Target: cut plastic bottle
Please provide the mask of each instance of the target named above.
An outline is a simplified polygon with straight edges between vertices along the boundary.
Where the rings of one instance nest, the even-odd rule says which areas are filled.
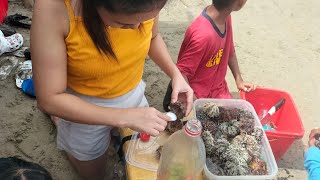
[[[200,121],[193,119],[187,122],[183,129],[176,132],[170,136],[168,140],[163,147],[160,160],[160,164],[158,169],[157,180],[197,180],[201,173],[205,165],[206,157],[205,151],[205,147],[201,137],[202,127]]]

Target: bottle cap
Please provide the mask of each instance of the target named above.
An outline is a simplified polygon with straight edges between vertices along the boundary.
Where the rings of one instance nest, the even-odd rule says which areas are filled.
[[[165,114],[171,118],[170,122],[171,121],[176,121],[177,119],[176,113],[175,115],[173,112],[168,112]]]
[[[188,120],[188,121],[184,127],[185,132],[189,135],[193,137],[201,135],[202,131],[202,127],[201,122],[196,119],[192,119]]]
[[[150,135],[145,133],[140,133],[140,140],[144,142],[146,142],[150,140]]]

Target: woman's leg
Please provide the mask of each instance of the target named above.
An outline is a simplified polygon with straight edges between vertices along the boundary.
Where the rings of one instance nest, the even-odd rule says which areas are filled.
[[[80,175],[82,177],[87,180],[103,180],[105,176],[106,171],[107,155],[107,150],[104,154],[96,159],[88,161],[81,161],[75,158],[70,154],[67,154],[68,158],[73,166],[77,171]]]
[[[107,152],[108,147],[110,142],[110,132],[113,127],[103,126],[90,125],[74,123],[60,119],[57,128],[57,143],[58,149],[62,150],[66,152],[69,160],[78,173],[82,177],[86,180],[103,180],[106,174]]]

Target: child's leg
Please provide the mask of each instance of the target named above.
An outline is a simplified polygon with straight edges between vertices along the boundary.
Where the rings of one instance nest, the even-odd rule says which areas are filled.
[[[8,0],[1,0],[0,3],[0,24],[1,24],[7,15],[8,5]]]
[[[170,81],[168,85],[168,86],[163,102],[163,107],[166,112],[167,112],[171,111],[169,110],[169,106],[171,102],[172,88],[172,81]]]

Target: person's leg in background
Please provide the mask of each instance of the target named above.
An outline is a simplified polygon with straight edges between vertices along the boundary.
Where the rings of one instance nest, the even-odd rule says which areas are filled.
[[[8,0],[0,0],[0,24],[2,24],[4,19],[5,19],[7,15],[8,5]]]

